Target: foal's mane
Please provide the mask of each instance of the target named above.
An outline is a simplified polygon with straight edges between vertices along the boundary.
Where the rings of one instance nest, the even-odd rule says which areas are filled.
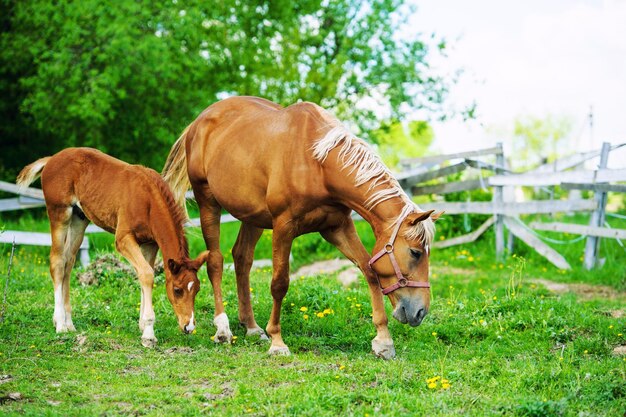
[[[408,213],[422,211],[404,192],[396,179],[372,148],[363,140],[357,137],[339,121],[333,116],[321,109],[324,113],[323,118],[331,128],[326,135],[315,141],[312,149],[314,158],[323,164],[332,149],[340,147],[338,159],[343,170],[348,169],[349,174],[355,174],[355,188],[370,182],[367,190],[370,194],[364,204],[366,209],[370,210],[384,201],[397,197],[401,198],[405,203],[404,208],[394,222],[399,218],[404,218]],[[407,229],[402,233],[407,240],[419,240],[425,245],[430,245],[433,239],[435,231],[434,222],[429,218]],[[374,188],[385,184],[385,187],[372,192]]]
[[[144,170],[150,178],[149,179],[157,186],[159,193],[163,198],[163,200],[173,220],[179,241],[179,245],[185,257],[189,255],[188,243],[184,233],[184,224],[186,223],[187,217],[184,208],[178,205],[170,188],[160,175],[155,171],[145,167]]]

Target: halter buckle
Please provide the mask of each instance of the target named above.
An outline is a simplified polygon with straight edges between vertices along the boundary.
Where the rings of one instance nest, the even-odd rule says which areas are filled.
[[[391,243],[387,243],[384,247],[384,249],[387,254],[391,254],[393,252],[394,248],[393,244]]]
[[[397,284],[398,282],[398,286],[402,288],[407,286],[408,282],[408,280],[404,277],[400,278],[399,277]]]

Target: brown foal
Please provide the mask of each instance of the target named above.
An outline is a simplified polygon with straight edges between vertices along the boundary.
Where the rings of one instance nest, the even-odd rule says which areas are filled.
[[[233,250],[239,301],[239,320],[246,326],[248,335],[266,336],[256,323],[250,302],[249,275],[255,246],[264,229],[273,229],[273,273],[271,288],[274,303],[266,330],[271,338],[270,353],[289,354],[289,349],[282,339],[280,323],[281,304],[289,286],[289,256],[294,238],[305,233],[317,231],[362,270],[369,286],[377,335],[372,342],[373,351],[380,357],[392,358],[395,352],[384,307],[382,287],[394,307],[394,317],[403,323],[418,326],[428,311],[430,301],[429,274],[429,248],[434,232],[434,221],[440,215],[421,211],[404,192],[389,171],[367,144],[353,135],[334,117],[318,106],[310,103],[299,103],[285,108],[266,100],[253,97],[233,97],[216,103],[206,109],[184,132],[174,145],[162,173],[180,202],[190,184],[199,206],[202,230],[210,254],[207,269],[214,291],[215,307],[216,341],[229,341],[232,337],[222,301],[221,287],[223,260],[219,247],[220,217],[222,207],[243,222]],[[372,259],[359,240],[351,216],[352,209],[360,214],[372,227],[376,237],[374,251],[377,255]]]
[[[53,319],[57,332],[74,331],[71,313],[69,284],[72,269],[89,220],[115,235],[116,249],[135,267],[141,287],[141,302],[139,326],[142,331],[142,344],[147,347],[154,346],[157,341],[154,332],[155,316],[152,303],[152,292],[154,280],[154,264],[157,252],[160,247],[165,262],[166,290],[182,331],[191,332],[195,328],[194,313],[194,300],[200,288],[197,271],[208,258],[208,252],[204,252],[194,260],[189,258],[188,247],[183,228],[186,217],[184,211],[176,204],[168,187],[159,174],[152,170],[138,165],[130,165],[94,149],[86,148],[68,148],[50,157],[42,158],[25,167],[17,178],[18,185],[27,186],[40,176],[51,228],[50,272],[53,280],[55,304]]]

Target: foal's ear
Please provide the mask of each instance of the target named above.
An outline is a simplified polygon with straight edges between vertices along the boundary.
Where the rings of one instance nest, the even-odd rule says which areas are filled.
[[[417,213],[411,213],[407,218],[407,220],[411,226],[412,226],[431,217],[432,213],[434,213],[434,210],[429,210],[429,211]]]
[[[210,251],[206,250],[208,251],[203,251],[196,259],[190,262],[190,264],[191,268],[196,270],[197,271],[202,265],[203,264],[208,261],[208,258]]]
[[[169,259],[168,262],[168,267],[172,274],[177,274],[179,273],[182,266],[182,264],[178,262],[173,259]]]

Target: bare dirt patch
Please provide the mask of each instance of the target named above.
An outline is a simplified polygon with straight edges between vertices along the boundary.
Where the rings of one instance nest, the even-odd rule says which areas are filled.
[[[332,260],[328,260],[316,262],[302,267],[291,275],[292,280],[302,277],[314,276],[324,274],[333,274],[339,272],[338,278],[342,284],[347,287],[352,285],[357,282],[361,274],[360,270],[350,261],[346,259],[334,259]]]
[[[580,298],[588,300],[598,298],[609,299],[626,298],[626,293],[621,292],[611,287],[599,285],[583,284],[576,283],[576,284],[559,283],[543,279],[535,279],[530,281],[542,285],[548,290],[557,294],[569,293],[570,292],[577,294]]]
[[[614,348],[613,353],[615,355],[619,355],[621,356],[626,355],[626,345],[621,345]]]
[[[446,275],[467,276],[477,274],[477,270],[473,269],[468,269],[449,266],[440,266],[432,267],[431,271],[436,273],[440,275]]]

